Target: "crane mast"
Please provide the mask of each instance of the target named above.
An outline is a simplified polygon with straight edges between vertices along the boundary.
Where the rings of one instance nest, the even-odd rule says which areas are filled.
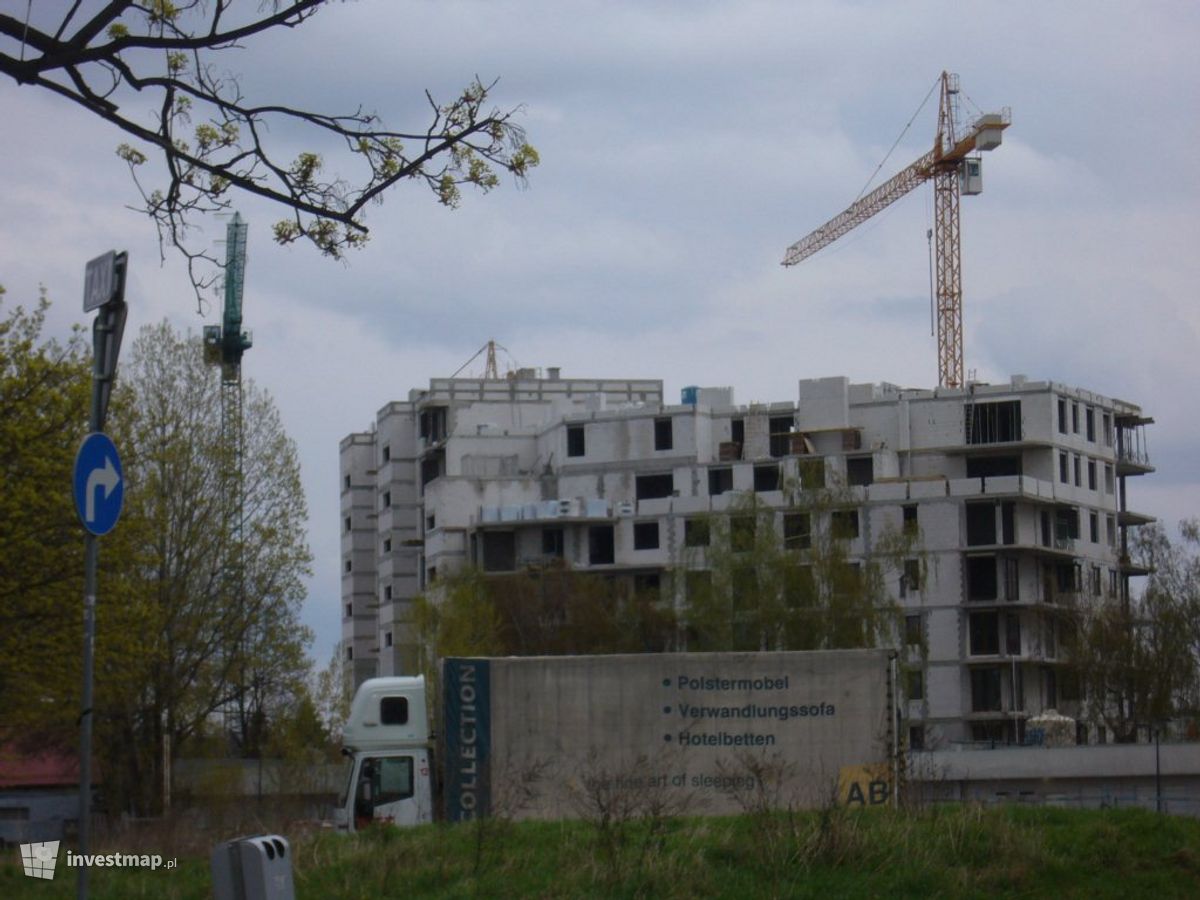
[[[246,700],[247,641],[244,542],[244,423],[241,369],[242,356],[252,345],[251,335],[242,329],[243,319],[242,309],[246,255],[247,224],[236,211],[227,226],[223,316],[221,325],[205,326],[203,333],[205,362],[221,369],[220,422],[221,465],[219,484],[223,533],[227,542],[221,569],[222,585],[228,615],[235,617],[237,630],[242,636],[225,663],[226,678],[233,682],[234,702],[225,709],[227,726],[230,721],[240,743],[245,746],[249,730]]]
[[[934,238],[939,386],[960,387],[964,384],[962,310],[960,200],[962,194],[974,195],[981,191],[981,170],[978,152],[993,149],[1000,145],[1002,132],[1011,122],[1010,110],[983,115],[971,122],[961,134],[958,130],[958,75],[942,72],[938,127],[933,148],[892,178],[858,200],[842,212],[789,247],[781,264],[790,267],[808,258],[903,197],[919,185],[932,179],[934,186]]]

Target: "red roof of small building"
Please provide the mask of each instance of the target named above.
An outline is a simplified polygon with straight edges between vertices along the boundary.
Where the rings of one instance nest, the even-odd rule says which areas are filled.
[[[48,787],[64,785],[77,785],[79,781],[79,767],[77,754],[49,750],[36,753],[23,753],[11,744],[0,745],[0,789],[9,788]]]

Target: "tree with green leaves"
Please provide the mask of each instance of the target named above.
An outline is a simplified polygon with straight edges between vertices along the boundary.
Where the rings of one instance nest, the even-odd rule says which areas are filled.
[[[600,576],[557,563],[512,574],[487,574],[470,567],[449,577],[415,603],[414,623],[424,655],[423,670],[434,674],[436,659],[456,655],[520,655],[639,652],[674,650],[708,651],[807,650],[882,646],[898,639],[899,611],[887,584],[891,574],[923,580],[926,558],[918,532],[887,528],[873,534],[863,553],[851,556],[851,523],[856,533],[859,511],[853,490],[837,485],[806,490],[798,484],[784,484],[784,506],[770,506],[755,494],[741,495],[724,511],[686,519],[682,552],[654,589],[636,591],[633,580]]]
[[[457,206],[464,185],[488,192],[500,182],[497,172],[508,172],[521,183],[540,160],[513,119],[518,110],[501,111],[490,104],[494,85],[474,78],[456,98],[442,103],[426,93],[430,115],[423,128],[397,131],[386,126],[380,116],[359,106],[337,113],[314,111],[279,100],[252,100],[229,68],[229,57],[259,37],[302,26],[319,13],[333,15],[331,0],[116,0],[102,4],[26,4],[25,12],[0,12],[0,73],[57,95],[115,126],[132,140],[116,150],[131,169],[145,209],[158,228],[160,247],[175,246],[186,256],[197,292],[217,279],[218,260],[186,239],[196,216],[229,209],[238,191],[279,203],[287,212],[274,226],[275,240],[285,244],[303,238],[334,258],[367,240],[366,209],[397,183],[412,180],[425,184],[443,205]],[[330,171],[332,157],[355,174]],[[161,164],[153,174],[144,174],[154,158]]]
[[[79,706],[69,700],[77,695],[81,678],[78,648],[82,633],[83,541],[70,490],[74,458],[86,428],[90,398],[90,367],[86,347],[78,330],[64,343],[42,339],[48,301],[44,293],[30,310],[20,306],[4,312],[5,290],[0,288],[0,481],[5,487],[0,493],[0,724],[0,742],[22,737],[42,746],[64,736],[53,726],[74,720]]]
[[[315,674],[311,691],[318,715],[325,728],[334,740],[340,741],[342,729],[349,716],[352,698],[350,675],[340,643],[335,643],[327,666]]]
[[[139,658],[127,663],[138,672],[137,689],[113,701],[108,724],[126,738],[130,792],[142,787],[137,808],[156,809],[163,754],[204,732],[213,716],[237,711],[237,721],[226,723],[243,756],[261,753],[278,699],[298,695],[308,671],[305,649],[312,637],[298,620],[311,558],[305,535],[306,508],[295,445],[287,435],[271,398],[251,382],[243,386],[242,541],[240,553],[223,489],[231,450],[221,434],[219,371],[205,364],[200,338],[181,336],[165,323],[142,329],[122,366],[112,420],[125,461],[127,484],[123,526],[134,543],[128,558],[112,562],[130,566],[124,594],[111,600],[138,608],[144,635]],[[240,562],[242,591],[231,592],[227,569],[235,558]]]
[[[675,618],[670,603],[660,603],[657,591],[637,590],[633,580],[607,577],[575,570],[561,560],[513,573],[491,575],[470,567],[448,576],[435,592],[416,599],[414,622],[424,645],[434,651],[437,657],[472,655],[550,655],[634,652],[665,649],[675,637]]]
[[[125,506],[119,525],[101,540],[96,618],[95,725],[104,786],[112,809],[152,813],[162,805],[164,760],[209,729],[214,715],[232,707],[244,710],[245,719],[232,729],[243,739],[242,753],[261,750],[275,720],[288,718],[308,674],[307,631],[298,620],[310,558],[304,531],[306,512],[295,449],[269,396],[251,384],[246,388],[244,478],[244,599],[230,597],[225,572],[233,538],[219,491],[227,462],[220,432],[219,373],[204,364],[200,339],[181,337],[165,324],[145,329],[125,354],[108,421],[124,462]],[[87,426],[91,373],[85,345],[77,333],[65,345],[40,338],[48,302],[43,298],[32,312],[18,307],[0,318],[0,459],[5,485],[0,506],[0,741],[75,749],[80,711],[83,572],[83,537],[70,492],[73,459]]]
[[[1108,729],[1118,743],[1135,741],[1139,728],[1158,727],[1169,720],[1175,721],[1175,731],[1200,739],[1200,520],[1182,521],[1179,542],[1172,542],[1161,524],[1142,526],[1133,536],[1131,554],[1151,570],[1140,596],[1107,596],[1080,607],[1068,634],[1067,647],[1073,675],[1077,680],[1087,719]]]
[[[765,503],[754,493],[738,497],[726,511],[690,519],[677,572],[683,577],[681,617],[686,626],[686,647],[691,650],[815,650],[882,646],[896,639],[900,611],[887,586],[888,576],[895,571],[905,577],[906,561],[918,562],[917,578],[923,578],[924,556],[916,533],[890,528],[872,535],[862,554],[851,556],[851,541],[859,532],[861,513],[852,490],[838,485],[807,489],[796,483],[784,483],[782,508]]]

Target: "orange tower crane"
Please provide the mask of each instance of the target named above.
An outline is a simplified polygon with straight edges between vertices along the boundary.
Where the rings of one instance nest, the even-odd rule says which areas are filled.
[[[782,265],[793,266],[825,247],[931,178],[934,183],[935,209],[933,235],[935,252],[938,364],[939,385],[949,387],[964,386],[960,225],[960,194],[975,195],[982,190],[981,159],[976,151],[991,150],[1000,145],[1002,132],[1011,122],[1011,110],[981,115],[959,132],[958,75],[942,72],[937,135],[933,148],[891,179],[853,203],[850,207],[787,249]]]

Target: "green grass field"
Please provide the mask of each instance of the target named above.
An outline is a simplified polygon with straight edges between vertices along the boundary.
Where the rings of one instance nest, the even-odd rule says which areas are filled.
[[[562,823],[493,821],[405,830],[385,829],[350,838],[328,833],[297,837],[293,843],[293,868],[298,898],[459,897],[1047,897],[1200,898],[1200,821],[1168,817],[1138,810],[1078,811],[1016,807],[997,808],[955,807],[912,812],[831,810],[799,813],[758,813],[739,817],[618,820]],[[199,898],[212,896],[207,858],[181,857],[176,871],[93,870],[91,896],[98,898]],[[74,871],[60,863],[55,881],[36,881],[23,876],[16,849],[9,848],[0,864],[0,894],[4,899],[74,897]]]

